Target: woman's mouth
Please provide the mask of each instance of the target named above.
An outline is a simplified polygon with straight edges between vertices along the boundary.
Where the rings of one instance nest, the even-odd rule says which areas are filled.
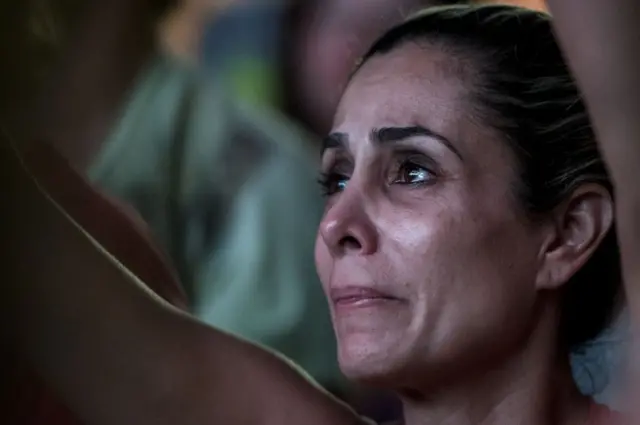
[[[369,287],[352,287],[336,288],[331,288],[330,293],[330,297],[334,307],[338,308],[359,307],[369,307],[384,304],[391,302],[396,302],[400,301],[398,298],[371,288]]]

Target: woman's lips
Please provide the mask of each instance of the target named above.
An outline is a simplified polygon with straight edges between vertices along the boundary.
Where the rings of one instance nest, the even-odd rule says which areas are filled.
[[[388,302],[399,301],[399,299],[386,293],[384,293],[368,287],[346,287],[344,288],[331,288],[330,293],[330,297],[334,306],[337,307],[366,307]]]

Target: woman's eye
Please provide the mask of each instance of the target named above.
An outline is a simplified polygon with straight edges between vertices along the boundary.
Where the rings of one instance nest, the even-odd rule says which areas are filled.
[[[397,172],[397,176],[393,182],[395,184],[402,184],[417,185],[430,182],[435,177],[433,172],[432,172],[427,168],[410,162],[406,162],[401,164]]]
[[[339,192],[345,191],[349,177],[334,173],[330,174],[322,174],[319,183],[323,191],[323,196],[329,196]]]

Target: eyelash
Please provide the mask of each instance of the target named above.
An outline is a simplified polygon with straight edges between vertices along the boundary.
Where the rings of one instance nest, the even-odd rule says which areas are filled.
[[[437,173],[434,171],[434,167],[425,166],[416,161],[409,159],[405,159],[400,161],[399,161],[394,173],[394,177],[391,184],[400,184],[415,187],[420,187],[432,184],[432,179],[437,177]],[[323,196],[328,197],[345,189],[335,187],[343,180],[349,180],[349,176],[336,172],[328,172],[326,173],[321,173],[318,182],[322,188]],[[400,182],[401,174],[410,167],[417,169],[421,169],[431,176],[427,181],[411,182]]]
[[[318,182],[321,187],[323,196],[328,197],[338,192],[339,190],[335,188],[336,183],[337,183],[341,180],[348,180],[348,177],[337,173],[330,172],[328,173],[320,173],[320,178],[319,176]]]

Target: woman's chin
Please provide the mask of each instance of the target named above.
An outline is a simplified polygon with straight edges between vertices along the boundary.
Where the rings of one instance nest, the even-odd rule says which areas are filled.
[[[340,367],[344,375],[350,380],[354,382],[367,385],[386,386],[388,381],[393,381],[393,376],[397,376],[403,368],[404,361],[402,361],[403,355],[397,351],[398,346],[388,346],[381,344],[373,344],[365,340],[352,340],[339,342],[338,355]]]

